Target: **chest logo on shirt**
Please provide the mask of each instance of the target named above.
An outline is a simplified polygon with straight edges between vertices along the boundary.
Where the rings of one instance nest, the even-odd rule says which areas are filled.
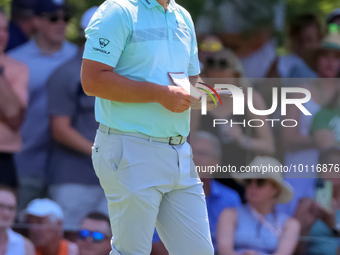
[[[110,42],[109,40],[102,38],[99,39],[100,46],[101,48],[105,48]]]
[[[187,31],[188,29],[187,25],[185,24],[186,23],[179,20],[176,20],[177,28],[179,29],[183,29],[181,30]]]

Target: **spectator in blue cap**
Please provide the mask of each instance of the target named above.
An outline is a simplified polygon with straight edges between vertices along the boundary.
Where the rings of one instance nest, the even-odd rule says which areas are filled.
[[[55,15],[57,11],[62,10],[66,11],[64,12],[68,12],[70,11],[64,0],[37,0],[37,3],[35,9],[35,13],[37,16],[50,15]]]
[[[30,69],[28,89],[29,93],[29,102],[26,113],[25,119],[20,131],[22,138],[23,146],[23,150],[15,156],[20,187],[19,196],[19,209],[23,209],[33,199],[46,195],[46,181],[49,152],[51,148],[51,142],[49,128],[49,118],[47,109],[48,101],[46,82],[53,71],[74,57],[78,51],[77,46],[66,41],[66,28],[70,19],[70,15],[64,2],[60,0],[39,0],[35,13],[37,16],[35,20],[37,31],[34,37],[26,43],[10,51],[8,55],[15,59],[24,62]]]
[[[6,51],[8,51],[27,42],[30,38],[35,32],[35,25],[34,21],[35,13],[35,7],[38,0],[13,0],[11,6],[11,20],[9,24],[9,39]]]
[[[108,214],[107,203],[106,197],[93,168],[91,157],[91,149],[98,125],[95,119],[94,112],[95,98],[86,96],[82,88],[80,78],[80,74],[84,44],[85,40],[80,38],[83,41],[76,56],[54,71],[47,82],[48,96],[48,111],[50,118],[51,133],[54,141],[51,151],[51,159],[48,169],[48,178],[49,196],[61,206],[65,215],[64,230],[69,238],[76,235],[81,218],[91,211],[95,210],[103,213]],[[97,8],[98,7],[94,7],[85,12],[82,19],[81,28],[83,32]],[[84,31],[80,37],[85,37]]]

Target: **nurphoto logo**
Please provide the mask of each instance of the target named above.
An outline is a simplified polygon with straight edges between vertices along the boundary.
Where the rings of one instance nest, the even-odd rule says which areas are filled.
[[[313,115],[302,105],[308,102],[311,98],[311,94],[309,90],[302,88],[288,87],[286,88],[281,88],[281,115],[285,116],[287,112],[287,105],[292,104],[296,106],[304,115],[309,116]],[[233,103],[233,115],[245,115],[245,96],[242,89],[234,85],[226,84],[216,84],[214,89],[225,89],[229,90],[232,97]],[[270,109],[265,110],[261,110],[255,109],[253,102],[253,88],[248,86],[247,91],[247,104],[249,111],[255,115],[260,116],[268,116],[274,113],[278,106],[278,88],[274,87],[272,91],[272,105]],[[258,119],[252,119],[247,122],[245,121],[238,123],[233,123],[231,119],[230,121],[223,119],[214,119],[213,127],[219,124],[224,125],[228,123],[232,124],[239,124],[245,126],[247,124],[251,127],[261,127],[265,124],[262,120]],[[202,95],[201,104],[202,104],[201,111],[202,116],[207,114],[207,95],[213,98],[214,102],[216,106],[216,102],[211,93],[204,89],[203,89],[207,94]],[[299,123],[295,120],[291,119],[285,119],[281,121],[283,127],[294,127]],[[287,98],[287,93],[301,93],[306,96],[303,98]],[[279,119],[267,119],[265,120],[271,122],[273,127],[275,121],[279,121]],[[293,125],[286,125],[285,122],[293,122]],[[209,86],[209,87],[217,96],[217,92]],[[258,122],[258,125],[253,124]]]

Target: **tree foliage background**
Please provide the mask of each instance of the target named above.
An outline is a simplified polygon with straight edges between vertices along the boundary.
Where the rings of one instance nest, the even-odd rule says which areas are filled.
[[[321,20],[324,20],[327,14],[336,8],[340,8],[340,0],[286,0],[286,20],[291,20],[295,16],[299,14],[308,12],[313,13],[319,16]],[[78,28],[81,16],[87,9],[93,6],[98,6],[105,1],[103,0],[66,0],[72,8],[74,15],[73,19],[72,19],[68,28],[68,37],[71,41],[75,41],[77,37],[78,33]],[[176,2],[185,7],[191,14],[194,20],[196,19],[199,14],[203,11],[203,7],[205,0],[176,0]],[[7,13],[10,13],[10,8],[11,0],[0,0],[0,6],[4,8]],[[268,4],[272,3],[278,0],[260,0],[263,2],[268,2]],[[212,0],[216,2],[227,1],[238,1],[236,0]],[[257,1],[255,0],[245,0],[248,1]]]

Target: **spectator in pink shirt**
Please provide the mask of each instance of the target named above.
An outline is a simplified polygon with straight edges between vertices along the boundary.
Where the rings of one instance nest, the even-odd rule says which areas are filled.
[[[6,55],[4,51],[8,41],[8,20],[4,13],[0,10],[0,167],[0,184],[4,184],[17,189],[17,180],[15,167],[13,159],[13,154],[21,149],[21,140],[19,130],[24,118],[24,114],[27,102],[27,94],[28,70],[27,66],[23,63],[15,60]]]

